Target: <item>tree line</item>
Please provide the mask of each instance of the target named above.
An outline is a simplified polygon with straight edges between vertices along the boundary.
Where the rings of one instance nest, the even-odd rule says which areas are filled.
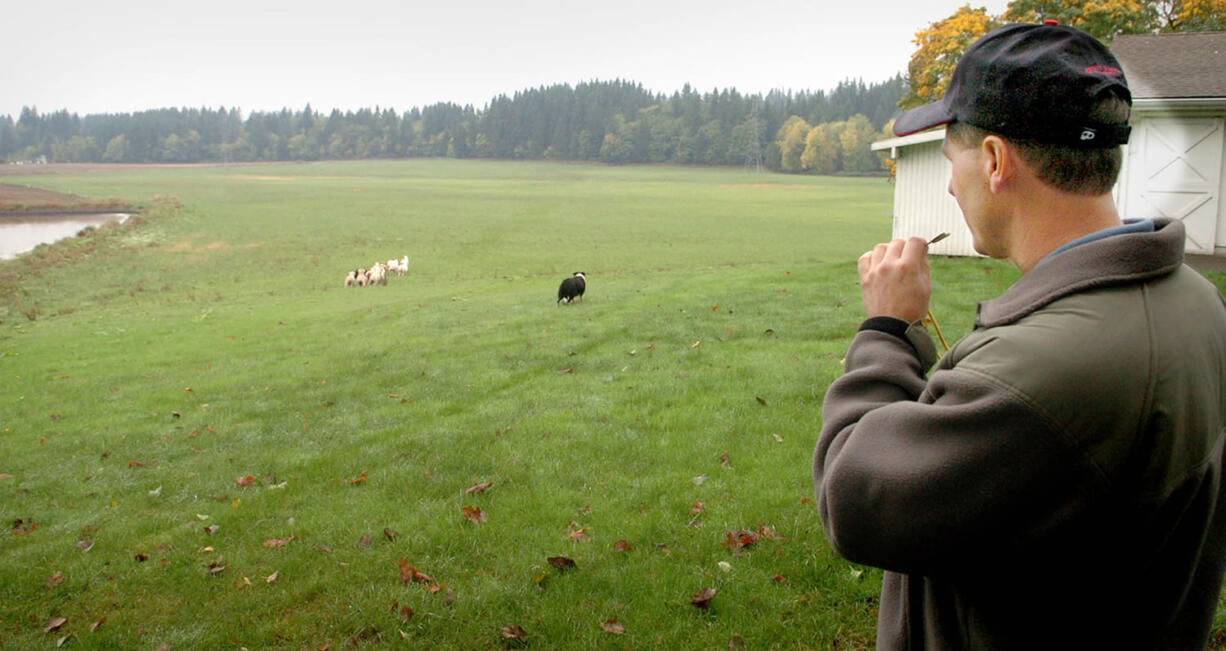
[[[546,86],[495,97],[482,109],[444,102],[400,113],[388,107],[324,113],[311,109],[245,113],[237,108],[165,108],[131,113],[78,115],[64,110],[43,114],[27,106],[16,119],[0,115],[0,160],[18,161],[145,163],[176,163],[432,157],[598,161],[608,163],[666,163],[704,165],[741,165],[749,162],[782,171],[865,172],[880,170],[880,164],[867,152],[870,140],[894,115],[908,82],[900,75],[879,84],[847,79],[829,91],[776,91],[748,96],[730,88],[700,93],[688,85],[670,95],[649,93],[640,84],[620,80]],[[794,131],[797,120],[808,125],[832,125],[831,132],[855,134],[828,164],[810,167],[791,165],[782,128]]]

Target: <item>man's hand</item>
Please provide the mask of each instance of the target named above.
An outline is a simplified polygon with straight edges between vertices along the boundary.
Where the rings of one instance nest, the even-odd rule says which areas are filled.
[[[880,244],[859,258],[858,265],[864,306],[868,317],[886,316],[901,319],[909,323],[921,320],[927,315],[931,290],[926,241],[916,236],[905,240],[898,239]]]

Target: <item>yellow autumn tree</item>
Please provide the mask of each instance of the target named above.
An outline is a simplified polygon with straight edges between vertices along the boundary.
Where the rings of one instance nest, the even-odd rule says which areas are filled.
[[[839,170],[841,149],[840,139],[833,129],[831,124],[827,123],[813,127],[806,136],[805,147],[801,157],[801,162],[804,169],[820,174],[831,174]]]
[[[783,124],[777,132],[776,142],[779,147],[781,156],[781,170],[785,172],[800,172],[803,168],[801,159],[805,146],[807,136],[812,127],[803,119],[797,116],[791,116]]]
[[[1152,32],[1159,27],[1160,11],[1160,2],[1138,0],[1012,0],[1003,15],[1005,22],[1039,23],[1045,20],[1051,20],[1080,29],[1108,43],[1118,34],[1131,34]]]
[[[969,45],[981,36],[1000,24],[998,20],[988,14],[985,7],[973,8],[967,4],[945,19],[933,23],[916,34],[913,42],[917,47],[910,60],[908,67],[908,89],[898,104],[903,108],[909,108],[935,101],[943,97],[957,63]]]
[[[1226,0],[1169,0],[1157,3],[1161,23],[1159,27],[1160,31],[1219,31],[1226,30]]]

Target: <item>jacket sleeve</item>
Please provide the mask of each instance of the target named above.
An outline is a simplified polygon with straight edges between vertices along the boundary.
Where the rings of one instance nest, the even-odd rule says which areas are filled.
[[[915,351],[906,341],[882,332],[861,331],[853,341],[845,360],[845,373],[829,387],[823,405],[823,426],[814,457],[813,472],[818,509],[827,538],[838,553],[852,561],[900,572],[938,575],[988,555],[999,558],[1043,538],[1049,530],[1063,526],[1103,487],[1103,481],[1035,405],[991,376],[955,368],[936,370],[928,381]]]

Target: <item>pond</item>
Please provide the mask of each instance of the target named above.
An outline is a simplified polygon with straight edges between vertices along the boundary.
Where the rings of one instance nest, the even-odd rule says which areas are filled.
[[[31,250],[40,244],[54,242],[64,238],[74,236],[83,229],[90,226],[99,226],[105,223],[115,221],[122,222],[131,216],[127,213],[99,213],[95,214],[55,214],[24,216],[0,216],[0,260],[12,259],[20,254]]]

